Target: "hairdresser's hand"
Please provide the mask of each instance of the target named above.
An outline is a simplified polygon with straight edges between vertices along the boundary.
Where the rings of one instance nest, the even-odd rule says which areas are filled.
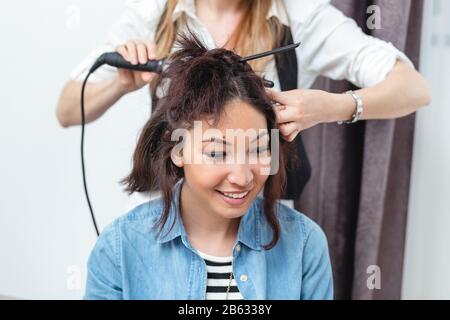
[[[119,46],[116,50],[124,59],[133,64],[143,64],[148,62],[149,60],[156,59],[156,46],[154,42],[146,40],[132,40],[124,44]],[[118,69],[118,76],[117,80],[125,93],[128,92],[134,91],[141,88],[150,82],[156,75],[156,73],[135,71],[122,69]]]
[[[299,89],[281,92],[273,90],[265,89],[271,99],[281,104],[274,107],[281,134],[286,141],[293,141],[299,132],[314,126],[320,123],[330,122],[334,121],[334,114],[338,101],[338,94],[334,94],[320,90],[305,90]]]

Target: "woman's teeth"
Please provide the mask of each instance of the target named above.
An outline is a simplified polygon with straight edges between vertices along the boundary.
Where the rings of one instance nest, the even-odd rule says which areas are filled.
[[[249,192],[248,190],[247,192],[239,193],[227,193],[221,192],[223,195],[229,198],[236,199],[241,199],[245,197]]]

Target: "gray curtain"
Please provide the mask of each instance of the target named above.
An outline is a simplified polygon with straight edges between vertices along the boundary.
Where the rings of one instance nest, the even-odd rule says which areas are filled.
[[[312,164],[312,177],[301,197],[295,203],[296,207],[317,221],[324,229],[328,237],[333,268],[336,299],[400,299],[401,293],[403,260],[414,127],[414,115],[395,120],[359,122],[351,125],[339,126],[335,124],[319,125],[302,133],[306,148]],[[376,1],[358,0],[336,0],[332,3],[348,16],[353,18],[366,33],[391,42],[398,48],[406,53],[417,67],[419,62],[421,26],[423,0],[380,0]],[[373,3],[381,7],[382,30],[368,30],[366,26],[366,8]],[[313,87],[332,92],[343,92],[353,87],[349,83],[320,78]],[[367,280],[370,275],[367,271],[369,265],[378,265],[381,270],[381,289],[368,289]]]

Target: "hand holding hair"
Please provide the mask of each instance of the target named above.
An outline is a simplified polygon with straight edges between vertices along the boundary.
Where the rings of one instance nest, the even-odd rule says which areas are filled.
[[[330,93],[322,90],[298,89],[281,92],[269,89],[265,89],[271,100],[277,103],[274,107],[281,134],[285,140],[290,141],[294,140],[298,133],[304,130],[314,126],[320,123],[336,122],[334,118],[336,107],[340,106],[341,99],[353,99],[347,95]],[[350,119],[351,115],[350,113],[347,118]]]

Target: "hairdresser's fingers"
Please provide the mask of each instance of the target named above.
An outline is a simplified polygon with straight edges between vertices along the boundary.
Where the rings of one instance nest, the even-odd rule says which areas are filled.
[[[126,48],[128,52],[130,58],[130,62],[135,65],[138,64],[137,52],[136,45],[134,42],[135,41],[128,41],[125,45]]]
[[[279,125],[280,131],[284,138],[290,135],[294,130],[298,129],[297,124],[294,122],[290,122],[288,123],[284,123]]]
[[[301,99],[300,90],[283,91],[283,92],[278,91],[269,89],[266,89],[266,93],[267,93],[271,100],[283,105],[296,105],[302,102],[300,100]]]
[[[280,125],[279,124],[280,131],[284,139],[288,141],[292,141],[295,136],[299,131],[299,129],[297,123],[293,122],[288,122],[290,123],[284,123]],[[295,134],[294,136],[292,135]]]
[[[295,129],[289,136],[283,138],[286,140],[290,142],[292,142],[296,137],[299,133],[300,131],[299,129]]]
[[[141,75],[142,80],[146,82],[149,82],[153,77],[153,73],[149,72],[142,72]]]
[[[143,42],[146,48],[147,59],[149,60],[153,60],[157,59],[156,46],[156,45],[153,41],[147,40],[143,41]],[[141,76],[144,81],[147,82],[151,81],[151,80],[155,75],[154,73],[148,72],[143,72]]]
[[[125,60],[130,61],[130,58],[126,48],[125,45],[121,45],[116,48],[116,52],[118,52]]]
[[[278,105],[273,107],[274,110],[276,115],[277,123],[282,124],[282,123],[293,122],[297,122],[301,120],[301,112],[300,108],[296,108],[291,106],[282,105]]]
[[[129,70],[121,69],[119,67],[118,71],[119,79],[121,84],[126,87],[130,85],[130,82],[134,80],[133,79],[131,72]],[[125,45],[121,45],[116,48],[116,52],[118,52],[125,60],[130,62],[130,58],[126,49]]]
[[[147,50],[148,58],[149,60],[153,60],[157,59],[157,49],[156,45],[153,41],[147,40],[143,42],[145,43]]]
[[[137,50],[138,60],[139,64],[143,64],[147,63],[148,59],[148,57],[147,48],[145,43],[141,41],[136,41],[136,46]]]

